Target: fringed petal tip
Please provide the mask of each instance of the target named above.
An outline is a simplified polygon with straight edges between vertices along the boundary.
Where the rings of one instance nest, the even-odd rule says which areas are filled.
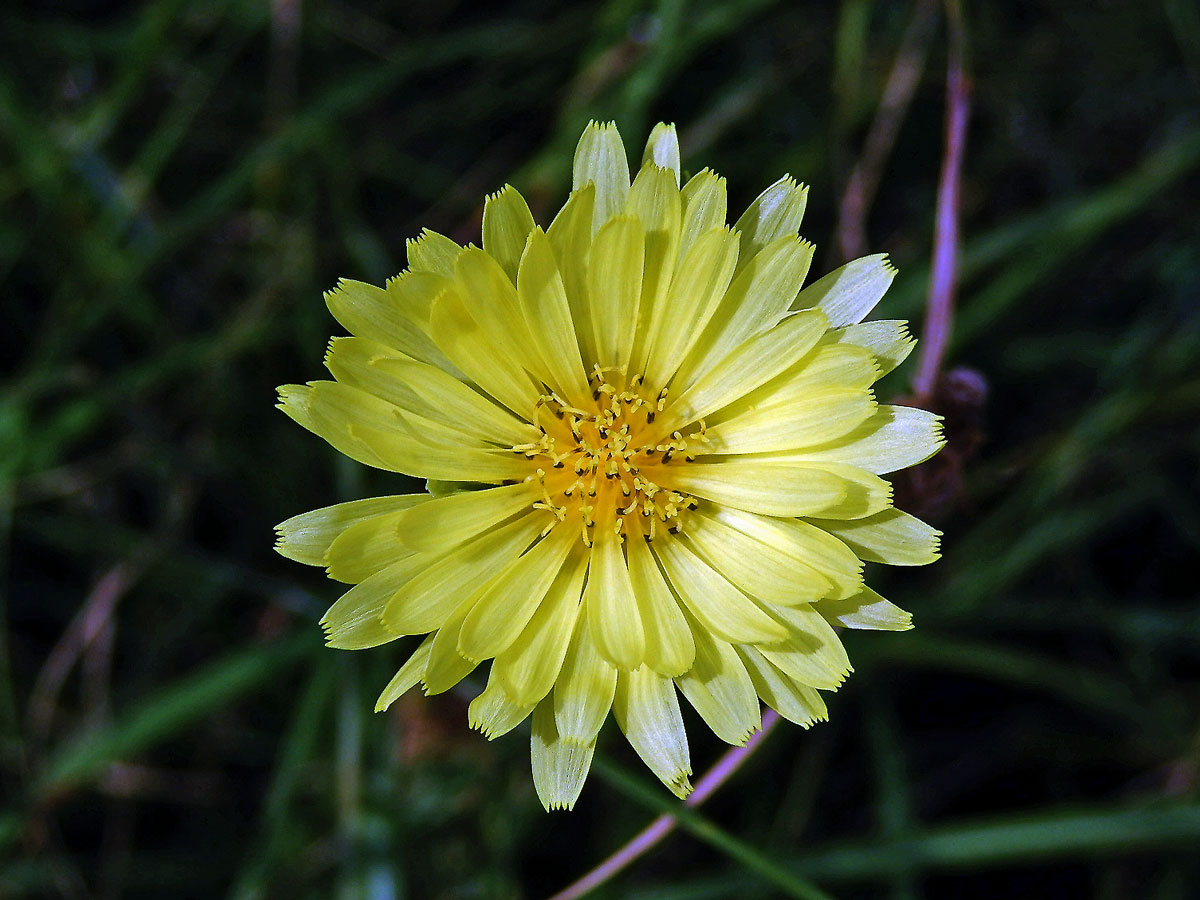
[[[679,799],[684,800],[693,792],[694,788],[690,781],[690,777],[692,774],[691,769],[678,772],[670,781],[663,781],[667,788]]]

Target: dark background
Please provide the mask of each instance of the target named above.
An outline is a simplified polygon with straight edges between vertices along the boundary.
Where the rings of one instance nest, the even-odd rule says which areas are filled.
[[[384,717],[369,710],[406,647],[347,654],[322,648],[316,621],[338,586],[272,553],[273,523],[315,506],[418,486],[347,461],[273,409],[275,384],[316,379],[331,321],[320,294],[342,276],[380,283],[404,266],[404,240],[425,227],[477,241],[483,194],[513,182],[544,225],[566,195],[573,144],[588,118],[616,118],[633,156],[659,118],[679,123],[686,171],[709,165],[728,177],[733,215],[785,170],[813,185],[803,234],[819,243],[817,273],[838,264],[837,206],[908,28],[927,57],[865,226],[869,251],[889,251],[902,273],[876,315],[922,322],[945,107],[946,19],[936,2],[713,0],[457,3],[309,0],[125,2],[6,3],[0,15],[0,557],[3,611],[0,653],[0,897],[542,898],[588,870],[658,812],[619,777],[650,778],[610,724],[595,771],[574,813],[543,813],[530,784],[527,730],[489,744],[465,725],[469,694],[407,698]],[[640,900],[785,896],[727,850],[730,834],[841,898],[1200,898],[1200,610],[1195,589],[1200,552],[1200,216],[1200,12],[1190,0],[996,0],[965,4],[973,103],[960,209],[965,251],[951,366],[962,368],[938,400],[953,440],[941,457],[899,481],[908,503],[946,531],[944,560],[929,569],[872,572],[873,583],[915,615],[915,632],[846,634],[856,673],[830,701],[830,724],[779,728],[702,814],[720,827],[710,844],[678,833],[596,894]],[[693,763],[704,770],[723,748],[691,719]],[[907,392],[911,363],[884,384],[884,398]]]

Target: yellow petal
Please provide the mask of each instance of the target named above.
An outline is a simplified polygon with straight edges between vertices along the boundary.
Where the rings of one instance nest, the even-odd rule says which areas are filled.
[[[780,454],[775,457],[781,461],[811,461],[817,463],[846,463],[876,474],[884,474],[918,464],[933,456],[945,443],[941,428],[941,417],[925,410],[901,406],[879,406],[873,416],[852,431],[828,443],[799,449],[787,454]]]
[[[798,465],[756,461],[741,457],[728,457],[717,463],[694,463],[670,468],[669,472],[670,486],[677,490],[740,509],[775,516],[819,515],[835,508],[845,500],[850,486],[843,478],[825,469]]]
[[[734,279],[704,333],[681,367],[678,377],[680,383],[687,385],[709,370],[749,338],[778,324],[784,317],[799,291],[812,260],[815,246],[794,236],[783,236],[770,243],[745,264]]]
[[[589,771],[595,747],[594,739],[582,743],[562,736],[557,729],[554,701],[547,697],[535,709],[532,722],[531,755],[533,780],[539,798],[547,810],[571,809],[577,800]]]
[[[681,167],[679,142],[674,124],[658,123],[652,130],[646,144],[642,160],[643,168],[649,163],[673,173],[676,190],[679,188]]]
[[[458,643],[458,653],[468,659],[481,659],[493,657],[509,648],[522,632],[558,575],[570,549],[578,542],[578,533],[564,526],[556,528],[491,582],[464,621]]]
[[[734,585],[684,546],[682,542],[668,536],[661,536],[651,545],[675,592],[702,626],[717,636],[733,643],[758,643],[782,640],[787,636],[787,630],[768,615]]]
[[[467,596],[440,625],[435,633],[423,681],[427,697],[442,693],[456,685],[477,667],[479,661],[466,659],[456,649],[464,620],[476,603],[478,592]]]
[[[456,282],[458,295],[469,315],[490,339],[497,353],[506,360],[509,368],[516,372],[527,371],[536,374],[541,381],[545,379],[545,364],[533,345],[531,333],[521,309],[514,282],[487,252],[474,247],[466,249],[459,257],[456,266]]]
[[[435,301],[431,315],[431,333],[439,347],[453,363],[484,391],[511,410],[520,418],[530,422],[533,418],[539,394],[532,381],[521,368],[504,351],[497,347],[494,335],[483,328],[470,314],[460,297],[454,291],[447,291]]]
[[[792,177],[785,175],[761,193],[750,205],[734,226],[735,230],[741,234],[741,257],[743,267],[762,249],[780,237],[789,237],[797,235],[806,206],[808,187],[797,183]]]
[[[621,372],[627,372],[637,320],[637,312],[642,290],[645,238],[641,224],[637,218],[623,215],[609,220],[596,234],[591,248],[588,267],[587,289],[591,304],[593,339],[597,362],[603,367],[612,367]]]
[[[498,679],[506,695],[519,704],[537,703],[551,690],[563,664],[580,609],[582,588],[588,565],[588,554],[577,551],[560,570],[554,583],[517,640],[495,659],[492,670],[493,676]]]
[[[738,647],[737,650],[750,675],[756,691],[765,704],[790,721],[807,728],[815,722],[828,720],[827,708],[817,690],[788,678],[767,660],[755,647]]]
[[[852,629],[900,631],[913,628],[911,614],[881,597],[878,593],[864,586],[859,594],[843,600],[825,600],[815,605],[816,610],[828,620]]]
[[[707,168],[694,175],[681,190],[682,213],[679,255],[681,260],[689,252],[695,241],[715,228],[726,224],[727,204],[726,180]]]
[[[449,238],[424,228],[418,238],[408,240],[407,245],[409,267],[413,270],[433,272],[448,277],[453,276],[455,261],[463,248]]]
[[[581,352],[585,360],[596,360],[587,288],[587,263],[593,231],[591,226],[596,192],[595,185],[589,184],[574,191],[547,231],[547,237],[555,254],[558,269],[561,274]]]
[[[385,568],[414,555],[414,550],[402,544],[398,534],[399,525],[407,511],[400,511],[389,515],[374,518],[357,523],[344,531],[331,543],[326,558],[329,576],[335,580],[351,584],[359,583]]]
[[[796,299],[795,306],[799,310],[815,307],[822,309],[828,317],[831,327],[839,327],[861,322],[880,301],[894,278],[897,270],[888,261],[886,254],[877,254],[855,260],[833,271],[803,290]]]
[[[510,185],[506,185],[500,191],[486,197],[482,220],[482,235],[484,251],[497,261],[510,280],[515,283],[518,266],[528,236],[535,226],[533,217],[525,200],[517,190]]]
[[[389,641],[398,636],[383,625],[381,618],[389,600],[420,571],[431,563],[436,557],[422,555],[403,558],[372,574],[338,599],[327,611],[321,621],[330,646],[340,649],[362,649]]]
[[[646,543],[635,537],[626,544],[629,573],[644,629],[646,665],[656,672],[672,677],[683,674],[691,667],[695,657],[695,646],[691,631],[675,597],[668,586]]]
[[[879,377],[888,374],[905,360],[917,343],[908,330],[907,322],[900,320],[874,320],[831,330],[825,340],[842,344],[856,345],[865,348],[875,356],[879,370]]]
[[[750,677],[735,650],[728,642],[715,638],[705,629],[694,625],[693,630],[696,641],[696,658],[692,669],[686,674],[675,679],[676,685],[714,733],[722,740],[735,745],[742,745],[761,725],[761,714],[757,695]]]
[[[582,135],[576,150],[573,165],[573,189],[578,190],[591,181],[595,186],[595,200],[591,230],[594,234],[605,223],[623,208],[630,185],[629,167],[623,144],[614,122],[598,123],[594,121],[589,123]]]
[[[275,550],[287,558],[310,565],[326,565],[326,552],[335,539],[348,528],[361,522],[399,512],[430,499],[426,493],[370,498],[333,505],[294,516],[276,526],[278,539]]]
[[[342,279],[336,288],[325,293],[325,300],[333,316],[352,334],[382,343],[416,359],[443,367],[450,364],[422,328],[414,314],[419,314],[421,309],[398,303],[393,292],[365,283]],[[445,278],[427,273],[421,273],[413,278],[427,280],[426,289],[435,291],[435,284],[444,289]]]
[[[397,519],[396,534],[402,546],[415,550],[450,549],[488,530],[532,505],[541,496],[540,488],[532,482],[522,482],[512,485],[458,493],[432,501],[409,511]]]
[[[449,617],[462,597],[477,594],[480,586],[485,585],[523,552],[540,531],[544,516],[528,515],[457,548],[414,577],[387,603],[383,615],[384,624],[396,634],[419,634],[439,628]]]
[[[669,314],[662,317],[657,327],[647,338],[649,347],[646,366],[646,383],[651,394],[667,384],[715,311],[732,278],[737,259],[737,236],[723,226],[712,230],[698,239],[681,263],[671,283],[665,303]]]
[[[615,688],[617,669],[601,655],[592,638],[585,616],[579,616],[571,642],[553,692],[553,712],[559,734],[578,744],[587,744],[593,742],[610,710]]]
[[[637,668],[644,660],[645,640],[638,602],[620,544],[615,533],[607,529],[597,529],[585,599],[589,631],[601,656],[615,666],[626,669]]]
[[[548,237],[536,227],[530,234],[519,266],[517,280],[518,300],[530,333],[546,363],[550,385],[571,404],[578,406],[587,403],[590,392],[566,290]]]
[[[655,775],[679,798],[685,798],[692,790],[689,778],[692,772],[687,739],[674,685],[670,679],[643,666],[635,670],[619,673],[613,707],[613,713],[630,744]]]
[[[649,347],[648,337],[659,329],[663,316],[668,314],[667,295],[677,262],[681,215],[681,203],[676,174],[653,165],[646,165],[639,173],[631,188],[625,212],[641,221],[645,236],[645,247],[641,294],[630,369],[634,373],[644,373]]]
[[[468,710],[468,718],[469,726],[482,732],[489,741],[507,733],[529,717],[534,708],[534,704],[522,705],[514,702],[503,689],[496,677],[496,671],[493,665],[487,686],[470,704]]]
[[[424,677],[425,669],[434,637],[430,634],[409,658],[385,687],[375,704],[375,713],[384,711],[401,696],[413,687]]]
[[[839,686],[851,669],[844,647],[836,634],[819,612],[808,604],[786,607],[773,607],[771,612],[790,627],[790,636],[785,642],[758,648],[764,657],[789,677],[814,688],[832,690]]]
[[[789,316],[773,328],[745,341],[704,374],[688,385],[686,390],[666,408],[663,420],[680,426],[688,424],[731,404],[786,370],[804,357],[816,344],[826,328],[826,319],[821,311],[810,311]]]
[[[939,559],[939,540],[941,533],[924,522],[897,509],[889,509],[871,516],[850,520],[812,519],[810,523],[842,540],[860,559],[892,565],[926,565]]]
[[[772,567],[796,567],[817,573],[827,586],[823,596],[850,596],[861,590],[863,565],[846,545],[820,528],[801,521],[768,517],[728,507],[713,507],[700,510],[697,517],[719,524],[769,548],[760,554]],[[760,599],[787,605],[795,605],[769,596],[756,594]],[[796,571],[796,580],[810,578],[805,571]],[[751,547],[739,547],[745,553],[753,552]],[[734,545],[733,539],[727,534],[723,538]],[[774,560],[775,553],[783,556],[783,560]],[[696,532],[697,537],[703,537],[702,530]]]
[[[848,433],[871,416],[876,408],[874,398],[869,392],[859,389],[838,387],[795,394],[778,404],[755,406],[751,410],[711,427],[707,432],[708,442],[704,446],[704,453],[719,454],[786,451],[804,445],[836,439]]]

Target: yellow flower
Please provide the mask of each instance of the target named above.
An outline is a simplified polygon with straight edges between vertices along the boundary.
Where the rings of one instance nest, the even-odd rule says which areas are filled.
[[[572,807],[586,778],[598,734],[611,709],[628,740],[653,772],[677,795],[687,796],[692,771],[677,689],[721,739],[739,745],[760,727],[760,700],[803,727],[828,715],[818,690],[835,690],[852,668],[833,626],[894,630],[911,628],[910,616],[863,584],[862,561],[919,566],[937,558],[938,532],[893,507],[885,474],[925,460],[942,446],[937,416],[919,409],[877,404],[870,385],[905,359],[914,344],[901,321],[861,322],[883,295],[895,273],[882,254],[853,261],[800,291],[814,248],[797,236],[808,190],[786,176],[764,191],[732,227],[727,225],[725,180],[705,169],[680,188],[679,150],[674,126],[656,126],[633,182],[616,126],[591,123],[576,149],[571,197],[544,232],[512,186],[486,198],[481,250],[428,231],[408,245],[409,268],[380,288],[345,280],[325,297],[334,316],[353,336],[333,339],[325,362],[336,380],[280,388],[283,411],[360,463],[429,480],[427,494],[362,499],[303,514],[279,525],[279,552],[353,586],[322,619],[331,647],[362,649],[410,635],[428,635],[378,698],[379,711],[421,681],[428,695],[445,691],[490,659],[487,687],[469,706],[470,724],[494,739],[532,715],[532,764],[536,790],[547,808]]]

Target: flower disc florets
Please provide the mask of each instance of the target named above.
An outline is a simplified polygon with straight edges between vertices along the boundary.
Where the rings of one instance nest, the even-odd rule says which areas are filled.
[[[408,246],[409,268],[380,288],[345,280],[325,296],[332,313],[353,336],[333,339],[325,362],[335,379],[280,388],[281,409],[344,453],[367,465],[426,479],[427,492],[352,501],[297,516],[280,525],[278,551],[352,586],[321,619],[332,647],[363,650],[412,634],[425,636],[378,698],[379,711],[419,683],[429,695],[448,690],[488,661],[487,686],[469,706],[470,723],[493,739],[532,718],[531,755],[536,790],[548,808],[570,807],[583,787],[600,730],[610,713],[646,764],[678,796],[688,795],[691,764],[678,698],[681,694],[719,738],[740,745],[761,725],[761,702],[805,728],[828,715],[819,691],[836,690],[851,668],[835,627],[904,630],[911,617],[863,584],[863,562],[921,565],[937,558],[938,532],[891,506],[891,486],[880,476],[922,461],[942,445],[937,417],[921,410],[878,404],[871,385],[906,358],[914,343],[900,321],[863,322],[895,275],[883,255],[856,260],[802,289],[814,248],[797,234],[808,190],[787,176],[766,189],[731,227],[726,221],[725,180],[705,169],[683,184],[675,128],[657,125],[633,181],[616,127],[592,123],[575,151],[572,195],[545,231],[511,186],[486,198],[481,249],[426,231]]]

